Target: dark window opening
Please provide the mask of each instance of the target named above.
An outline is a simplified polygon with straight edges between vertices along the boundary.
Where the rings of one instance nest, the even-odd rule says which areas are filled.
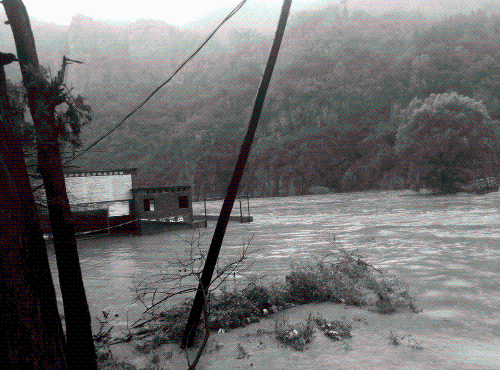
[[[154,199],[144,199],[144,210],[145,212],[154,211]]]
[[[189,201],[188,196],[179,196],[178,201],[179,199],[179,208],[189,208]]]

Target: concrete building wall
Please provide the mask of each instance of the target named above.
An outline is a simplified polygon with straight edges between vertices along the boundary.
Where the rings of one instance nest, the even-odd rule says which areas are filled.
[[[187,223],[191,224],[193,220],[191,186],[176,186],[174,187],[166,187],[144,188],[134,189],[135,208],[137,212],[137,215],[140,220],[145,220],[176,223]]]

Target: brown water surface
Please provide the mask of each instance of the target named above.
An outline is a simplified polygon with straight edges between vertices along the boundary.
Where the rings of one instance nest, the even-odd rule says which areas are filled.
[[[409,284],[418,299],[418,304],[424,311],[420,315],[435,334],[427,339],[434,345],[439,342],[447,358],[464,356],[480,367],[469,367],[500,369],[500,361],[495,353],[500,351],[500,217],[499,213],[500,197],[498,193],[483,195],[458,194],[451,196],[422,196],[409,191],[389,191],[279,198],[251,199],[250,206],[254,222],[246,224],[229,223],[222,251],[226,257],[236,256],[241,250],[241,246],[251,239],[250,250],[259,250],[253,254],[255,272],[273,277],[283,277],[290,267],[290,262],[322,255],[335,248],[334,240],[348,249],[358,249],[375,266],[394,273]],[[135,236],[79,241],[79,254],[92,317],[107,309],[119,315],[119,322],[123,325],[134,320],[141,311],[141,305],[132,302],[134,295],[131,289],[133,279],[159,271],[163,262],[187,251],[193,233],[190,229],[151,236]],[[203,241],[208,246],[215,226],[213,221],[204,232]],[[222,202],[209,202],[208,213],[217,215]],[[203,203],[195,203],[195,213],[202,214]],[[55,271],[55,259],[51,251],[50,255],[51,267]],[[238,202],[234,214],[239,215]]]

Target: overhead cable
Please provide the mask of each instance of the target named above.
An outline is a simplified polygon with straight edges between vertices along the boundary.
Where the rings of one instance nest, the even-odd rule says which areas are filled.
[[[188,62],[194,58],[215,34],[219,30],[221,26],[225,23],[241,9],[247,0],[243,0],[221,21],[217,27],[213,30],[193,53],[183,62],[180,65],[169,78],[150,93],[146,99],[145,99],[135,108],[128,114],[117,124],[110,130],[83,150],[78,154],[74,156],[69,160],[65,161],[64,164],[66,164],[77,158],[81,156],[107,137],[123,124],[125,121],[143,106],[164,86],[170,82],[173,78]]]

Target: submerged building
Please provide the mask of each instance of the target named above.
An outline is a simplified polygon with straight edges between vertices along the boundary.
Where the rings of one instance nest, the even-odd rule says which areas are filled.
[[[184,186],[134,187],[136,169],[113,169],[109,170],[73,171],[64,173],[68,196],[74,220],[76,235],[90,235],[121,232],[142,234],[177,228],[191,228],[197,225],[193,220],[191,186]],[[50,232],[50,224],[48,215],[41,213],[42,226],[46,232]],[[44,193],[40,196],[44,200]]]
[[[151,233],[165,228],[177,226],[176,228],[187,226],[194,227],[191,190],[191,186],[173,186],[171,187],[142,187],[133,189],[133,197],[136,207],[136,212],[139,222],[140,233]]]

